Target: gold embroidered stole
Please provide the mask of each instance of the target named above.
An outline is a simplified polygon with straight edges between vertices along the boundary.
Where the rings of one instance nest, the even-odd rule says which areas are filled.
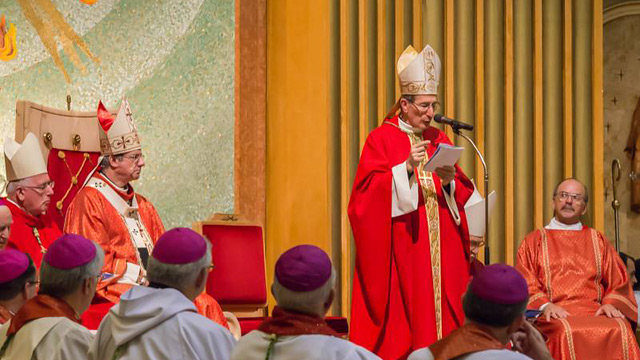
[[[441,286],[441,266],[440,243],[439,212],[437,194],[435,184],[433,178],[432,173],[424,170],[424,167],[429,159],[428,153],[415,171],[422,190],[425,206],[426,216],[428,223],[430,254],[432,269],[433,290],[437,336],[438,340],[442,338],[442,315]],[[414,133],[407,133],[412,146],[417,143],[423,141],[422,136]]]

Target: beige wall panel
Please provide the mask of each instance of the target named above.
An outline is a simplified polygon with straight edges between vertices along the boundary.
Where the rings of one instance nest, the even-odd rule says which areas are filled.
[[[424,0],[423,17],[423,46],[430,44],[439,55],[444,67],[445,45],[444,27],[445,25],[445,0]],[[444,75],[444,71],[441,75],[441,84],[438,90],[438,97],[443,107],[444,112],[445,100],[445,96],[443,83]],[[442,126],[438,124],[437,127],[442,129]]]
[[[603,0],[594,0],[592,11],[592,64],[591,68],[592,74],[592,85],[591,89],[592,93],[592,155],[592,161],[593,167],[591,175],[592,179],[592,187],[591,191],[595,194],[602,194],[604,191],[604,180],[601,175],[603,171],[604,136],[603,121],[603,14],[601,10],[603,7]],[[604,204],[602,196],[597,196],[593,198],[593,226],[600,231],[604,230]]]
[[[290,0],[267,3],[267,157],[266,172],[267,204],[266,209],[266,247],[268,282],[273,280],[273,267],[278,256],[287,249],[297,244],[306,243],[318,245],[330,253],[328,205],[328,146],[327,141],[329,106],[329,57],[317,54],[329,54],[329,4],[323,1],[309,2]]]
[[[553,188],[563,177],[563,118],[563,9],[561,1],[543,1],[543,41],[542,45],[543,49],[543,119],[543,174],[544,184],[542,192],[543,200],[543,224],[547,223],[553,215],[551,203]]]
[[[574,108],[573,127],[574,137],[573,158],[574,176],[581,181],[591,190],[593,182],[592,173],[593,169],[592,122],[592,45],[592,14],[591,7],[585,5],[585,1],[573,1],[573,32],[574,36],[573,47],[574,98],[573,103]],[[593,213],[594,209],[592,200],[589,204],[589,210],[584,219],[586,225],[593,226]]]
[[[514,210],[515,205],[514,182],[514,178],[515,174],[514,169],[514,97],[514,69],[513,0],[505,0],[504,15],[504,127],[504,175],[504,223],[505,228],[504,243],[504,261],[508,264],[512,264],[513,262]]]
[[[454,67],[456,76],[454,77],[456,93],[455,109],[456,119],[474,125],[475,123],[475,73],[474,69],[475,61],[475,38],[474,19],[475,15],[474,10],[474,0],[459,0],[455,2],[455,21],[454,25],[455,37],[454,43],[455,60]],[[458,163],[470,178],[474,178],[475,168],[475,160],[476,156],[471,145],[464,139],[455,135],[455,143],[460,146],[464,146],[468,151],[466,150]],[[473,139],[478,133],[476,128],[473,132],[464,132]],[[482,178],[475,180],[482,182]]]
[[[490,175],[490,189],[496,189],[499,194],[490,226],[489,238],[492,262],[504,261],[505,237],[505,224],[504,220],[505,208],[504,132],[504,35],[504,5],[502,1],[485,1],[485,74],[486,138],[486,154]]]
[[[534,26],[532,14],[534,13],[533,2],[526,0],[514,0],[514,161],[514,182],[518,185],[513,194],[514,204],[514,249],[516,249],[522,239],[533,229],[534,209],[534,196],[535,192],[534,183],[534,139],[533,96],[534,74],[533,53],[534,47],[533,30]],[[511,256],[507,252],[506,256]]]

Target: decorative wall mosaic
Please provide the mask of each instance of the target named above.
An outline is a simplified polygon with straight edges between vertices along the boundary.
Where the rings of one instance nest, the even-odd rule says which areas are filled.
[[[99,61],[94,61],[75,43],[78,60],[73,58],[62,44],[58,44],[58,51],[70,81],[66,81],[60,67],[55,65],[50,52],[20,7],[30,0],[0,0],[0,13],[5,15],[7,24],[15,25],[17,37],[17,56],[9,61],[0,61],[0,130],[3,136],[13,136],[15,120],[15,101],[22,99],[61,109],[65,109],[67,93],[72,96],[72,110],[95,111],[99,98],[110,108],[117,108],[123,95],[129,99],[141,136],[146,164],[141,178],[133,186],[154,203],[167,227],[190,226],[193,221],[203,220],[215,212],[233,212],[234,100],[234,0],[99,0],[90,6],[78,0],[49,0]],[[4,175],[4,162],[0,160],[0,173]]]

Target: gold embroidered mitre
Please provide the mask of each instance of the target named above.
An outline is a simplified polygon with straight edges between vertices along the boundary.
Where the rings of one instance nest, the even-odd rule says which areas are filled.
[[[102,155],[117,155],[126,153],[132,151],[141,149],[140,141],[137,128],[134,122],[128,101],[123,98],[120,108],[115,118],[105,107],[100,101],[98,107],[98,118],[100,126],[99,137],[100,135],[100,147]]]
[[[437,95],[438,86],[441,68],[440,59],[434,50],[430,45],[426,45],[419,54],[410,44],[399,57],[397,65],[397,70],[401,93],[403,95]]]
[[[8,137],[5,137],[4,146],[6,174],[7,181],[14,181],[45,173],[47,173],[47,167],[41,151],[37,137],[32,133],[28,133],[22,144],[19,143]]]

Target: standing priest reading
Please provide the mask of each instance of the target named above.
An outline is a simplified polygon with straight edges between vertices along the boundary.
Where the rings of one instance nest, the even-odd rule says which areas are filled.
[[[402,96],[382,124],[369,135],[363,149],[349,205],[348,212],[354,234],[357,252],[352,305],[351,340],[373,351],[384,359],[406,358],[414,349],[428,346],[460,326],[464,318],[461,301],[469,278],[469,240],[464,205],[475,188],[457,165],[437,168],[433,173],[424,170],[424,166],[440,144],[452,144],[444,133],[430,124],[438,107],[437,91],[441,60],[428,44],[419,54],[410,45],[399,58],[397,68]]]

